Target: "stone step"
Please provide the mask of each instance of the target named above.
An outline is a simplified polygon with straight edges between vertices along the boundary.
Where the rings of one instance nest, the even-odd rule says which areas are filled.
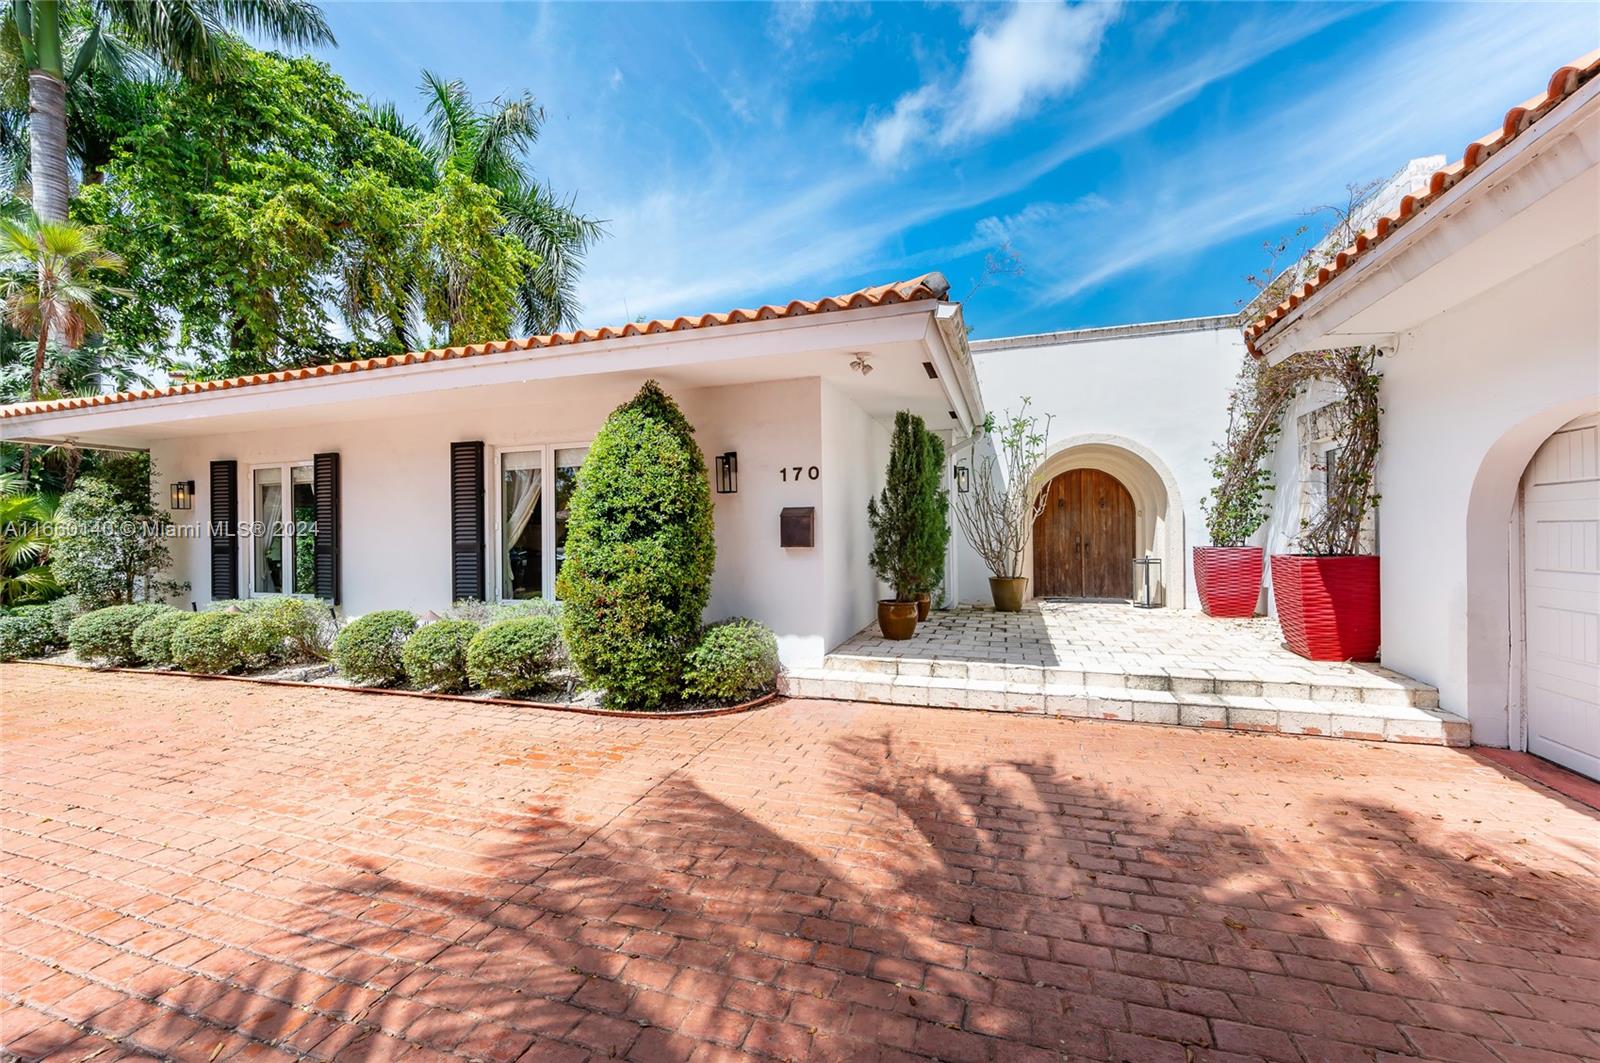
[[[1107,665],[1096,671],[1095,665],[1050,667],[959,660],[829,654],[823,661],[822,671],[895,677],[930,677],[955,680],[1061,686],[1103,687],[1166,692],[1182,695],[1197,694],[1307,700],[1322,703],[1352,703],[1436,709],[1439,704],[1437,688],[1413,679],[1387,671],[1363,672],[1341,676],[1235,672],[1218,670],[1151,668],[1147,670],[1126,670]]]
[[[780,691],[792,697],[1126,721],[1275,733],[1458,746],[1470,745],[1470,729],[1465,719],[1434,707],[1361,700],[1357,701],[1256,693],[1226,693],[1141,687],[1098,682],[1100,675],[1041,669],[1023,670],[1014,681],[1011,666],[985,666],[1005,670],[1001,678],[961,677],[839,668],[831,663],[822,667],[788,671],[780,680]],[[1050,682],[1042,681],[1045,671],[1053,672]]]

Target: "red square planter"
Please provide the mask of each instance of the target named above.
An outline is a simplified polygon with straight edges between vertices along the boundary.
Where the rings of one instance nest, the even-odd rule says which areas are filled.
[[[1279,622],[1289,649],[1309,659],[1336,661],[1377,661],[1380,642],[1380,599],[1379,558],[1375,556],[1340,556],[1274,555],[1271,560],[1272,583]]]
[[[1264,565],[1264,550],[1259,547],[1194,547],[1193,560],[1196,584],[1204,612],[1213,617],[1243,618],[1253,616],[1259,599]]]

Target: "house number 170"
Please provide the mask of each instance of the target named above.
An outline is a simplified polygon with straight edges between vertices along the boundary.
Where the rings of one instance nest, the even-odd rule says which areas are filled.
[[[800,482],[802,478],[816,481],[820,474],[819,467],[815,465],[807,467],[798,466],[780,469],[783,482]]]

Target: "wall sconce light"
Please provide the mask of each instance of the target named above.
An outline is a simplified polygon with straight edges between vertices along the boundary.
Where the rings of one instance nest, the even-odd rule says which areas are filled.
[[[170,485],[169,496],[169,509],[174,510],[186,511],[192,509],[195,489],[195,484],[193,480],[174,482]]]
[[[954,482],[957,492],[964,494],[970,491],[970,469],[964,462],[955,466],[953,473]]]
[[[737,457],[736,452],[730,452],[714,457],[716,493],[727,494],[737,493]]]

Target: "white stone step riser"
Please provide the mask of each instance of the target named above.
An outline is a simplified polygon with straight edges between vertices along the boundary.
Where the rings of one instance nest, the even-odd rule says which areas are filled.
[[[1220,695],[1187,696],[1169,692],[1137,691],[1122,699],[1101,690],[1057,688],[1042,690],[1015,684],[979,680],[958,684],[904,684],[869,674],[785,675],[780,688],[790,696],[834,700],[1112,720],[1386,741],[1415,742],[1461,746],[1471,744],[1467,722],[1458,719],[1398,718],[1340,715],[1337,702],[1282,708],[1228,704]]]
[[[837,656],[831,655],[824,660],[823,670],[853,676],[876,676],[888,681],[898,676],[1004,682],[1041,686],[1094,688],[1121,687],[1139,690],[1170,691],[1176,694],[1206,694],[1269,697],[1424,708],[1438,708],[1438,690],[1425,686],[1317,684],[1263,680],[1240,680],[1154,674],[1091,672],[1052,668],[1045,669],[982,663]]]

